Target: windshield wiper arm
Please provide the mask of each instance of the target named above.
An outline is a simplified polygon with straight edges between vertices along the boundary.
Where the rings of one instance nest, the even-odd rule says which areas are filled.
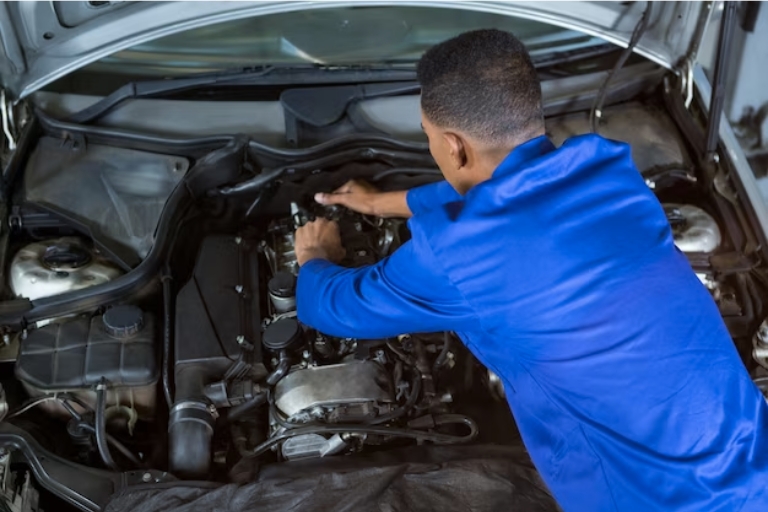
[[[266,75],[280,68],[275,66],[263,66],[234,72],[223,72],[185,78],[131,82],[124,85],[92,105],[70,116],[66,122],[81,124],[85,124],[93,121],[103,116],[126,100],[147,97],[151,97],[169,93],[182,91],[202,86],[225,83],[234,83]]]

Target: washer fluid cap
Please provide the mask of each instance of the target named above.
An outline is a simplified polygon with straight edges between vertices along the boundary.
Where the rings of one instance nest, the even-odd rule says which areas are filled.
[[[285,350],[290,348],[294,345],[300,343],[301,339],[301,328],[297,320],[293,318],[283,318],[271,324],[265,329],[262,340],[265,347],[271,350],[276,351]]]
[[[102,319],[106,332],[111,336],[118,339],[124,339],[135,335],[143,329],[144,325],[143,311],[138,307],[130,305],[122,305],[111,308],[104,314]]]

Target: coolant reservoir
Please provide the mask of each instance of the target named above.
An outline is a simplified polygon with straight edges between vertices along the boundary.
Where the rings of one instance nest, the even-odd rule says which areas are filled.
[[[65,293],[105,283],[121,275],[121,269],[90,249],[83,240],[77,237],[63,237],[61,238],[33,243],[24,247],[16,253],[10,267],[10,287],[15,295],[33,300]]]
[[[697,206],[680,204],[664,204],[663,206],[668,220],[672,228],[675,245],[684,253],[711,253],[718,248],[721,242],[721,233],[718,225],[714,218],[705,211]]]

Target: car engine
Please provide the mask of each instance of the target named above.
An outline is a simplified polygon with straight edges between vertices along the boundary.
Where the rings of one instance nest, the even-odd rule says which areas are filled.
[[[345,256],[340,265],[351,268],[375,264],[393,253],[411,237],[406,219],[367,216],[339,206],[321,206],[312,199],[315,193],[331,191],[351,179],[366,180],[383,191],[408,189],[442,178],[424,146],[368,135],[333,141],[310,149],[274,150],[238,138],[211,150],[169,150],[170,144],[147,147],[125,140],[123,151],[112,152],[98,140],[76,150],[49,134],[40,139],[27,162],[25,187],[10,206],[4,303],[0,311],[0,363],[8,368],[0,390],[1,425],[56,456],[54,460],[150,484],[175,479],[231,482],[239,469],[289,462],[295,468],[325,457],[360,460],[423,446],[470,444],[520,445],[501,379],[481,365],[453,332],[407,333],[384,340],[335,337],[302,324],[296,315],[298,266],[294,249],[294,231],[311,219],[322,217],[337,221]],[[644,178],[665,210],[677,246],[714,299],[745,364],[768,394],[768,327],[759,325],[768,313],[766,272],[742,248],[758,246],[731,202],[712,192],[677,144],[653,153],[639,140],[618,136],[643,149],[635,156]],[[112,155],[114,166],[92,180],[106,154]],[[658,162],[652,159],[672,154],[674,162]],[[35,187],[45,188],[43,202]]]

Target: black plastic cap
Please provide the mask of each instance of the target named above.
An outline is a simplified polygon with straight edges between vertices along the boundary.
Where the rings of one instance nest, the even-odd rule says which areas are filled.
[[[293,318],[283,318],[267,326],[263,335],[262,341],[265,347],[274,351],[286,350],[298,345],[302,342],[301,333],[301,328],[297,320]]]
[[[103,323],[106,331],[111,337],[121,339],[128,338],[137,334],[144,328],[144,318],[142,310],[136,306],[128,305],[123,305],[110,308],[103,316]]]
[[[294,275],[289,272],[283,271],[279,271],[269,280],[268,285],[269,292],[278,297],[287,298],[295,296],[296,279]]]

